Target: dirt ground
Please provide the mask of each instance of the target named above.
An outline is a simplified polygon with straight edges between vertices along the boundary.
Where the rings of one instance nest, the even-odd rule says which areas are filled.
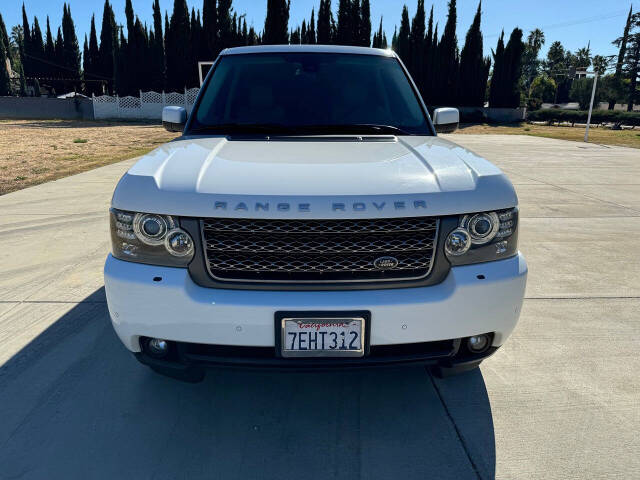
[[[527,135],[565,140],[580,141],[584,141],[585,127],[556,126],[536,125],[523,123],[523,124],[502,125],[484,124],[462,124],[460,128],[456,133],[469,134],[502,134]],[[640,127],[633,130],[613,130],[591,126],[589,133],[589,139],[590,143],[606,145],[622,146],[636,148],[640,148]]]
[[[161,126],[156,124],[116,123],[88,121],[42,120],[0,120],[0,195],[30,186],[81,172],[143,154],[176,137],[176,134],[165,131]]]

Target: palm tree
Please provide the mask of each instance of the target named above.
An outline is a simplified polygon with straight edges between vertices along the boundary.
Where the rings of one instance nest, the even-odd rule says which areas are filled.
[[[536,28],[529,33],[527,41],[529,47],[533,49],[537,53],[539,52],[542,46],[545,42],[545,36],[543,31],[538,28]]]

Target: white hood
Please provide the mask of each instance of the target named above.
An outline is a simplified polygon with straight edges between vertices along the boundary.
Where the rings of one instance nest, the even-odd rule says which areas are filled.
[[[513,207],[518,202],[512,185],[499,169],[484,159],[453,143],[437,137],[406,137],[382,137],[362,141],[320,137],[312,138],[262,141],[250,140],[229,140],[223,137],[205,138],[188,138],[168,143],[141,158],[120,181],[113,197],[112,207],[128,210],[200,217],[215,216],[255,218],[357,218],[456,214]]]

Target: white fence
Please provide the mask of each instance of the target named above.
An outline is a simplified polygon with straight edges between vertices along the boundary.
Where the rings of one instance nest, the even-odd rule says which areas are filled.
[[[160,93],[151,91],[147,92],[140,91],[139,97],[128,96],[122,97],[105,95],[96,97],[92,96],[94,116],[95,119],[146,119],[161,120],[162,110],[165,106],[184,106],[189,114],[192,109],[200,89],[198,88],[191,89],[185,89],[184,93],[171,92],[167,93],[164,92]]]

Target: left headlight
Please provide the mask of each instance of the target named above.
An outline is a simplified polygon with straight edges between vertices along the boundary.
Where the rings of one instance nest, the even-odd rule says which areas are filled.
[[[180,228],[178,220],[172,216],[149,213],[140,213],[110,209],[110,220],[112,247],[112,255],[121,260],[158,265],[178,267],[186,267],[194,256],[194,242],[190,235]]]
[[[445,241],[445,252],[452,265],[463,265],[503,259],[517,254],[517,234],[518,212],[517,208],[487,212],[482,212],[463,215],[459,219],[457,228],[449,233]],[[463,241],[466,234],[467,242]]]

